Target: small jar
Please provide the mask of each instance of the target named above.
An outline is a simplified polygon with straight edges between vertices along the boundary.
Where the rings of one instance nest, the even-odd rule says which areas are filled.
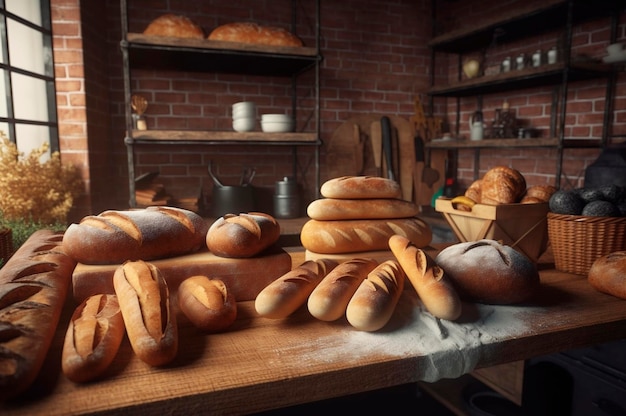
[[[539,67],[541,64],[541,59],[542,57],[541,50],[537,50],[532,56],[532,66],[535,67]]]
[[[519,70],[524,69],[525,65],[525,56],[522,52],[516,59],[516,69]]]
[[[509,72],[511,68],[511,59],[510,57],[506,57],[502,62],[501,67],[501,72]]]
[[[555,64],[557,61],[557,49],[556,47],[552,47],[548,52],[547,54],[547,58],[548,64]]]
[[[145,116],[134,113],[132,115],[133,124],[133,128],[139,130],[147,130],[147,124]]]

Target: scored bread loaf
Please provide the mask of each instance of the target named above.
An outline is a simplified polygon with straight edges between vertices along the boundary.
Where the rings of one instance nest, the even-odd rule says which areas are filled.
[[[588,281],[592,287],[601,292],[609,294],[622,299],[626,299],[626,251],[616,251],[600,257],[593,262],[588,273]]]
[[[85,217],[77,224],[71,224],[66,231],[63,240],[63,245],[68,254],[80,263],[87,264],[120,264],[127,260],[151,260],[175,256],[194,252],[205,246],[205,242],[208,224],[202,217],[192,211],[171,207],[151,207],[143,209],[121,211],[109,210],[98,215]]]
[[[346,199],[324,198],[312,201],[307,208],[307,215],[312,219],[324,221],[331,220],[370,219],[384,219],[407,218],[416,216],[419,212],[419,208],[415,203],[399,199]]]
[[[129,340],[136,355],[143,361],[152,366],[158,366],[166,364],[173,360],[177,354],[178,344],[178,331],[176,319],[171,306],[168,287],[158,268],[150,263],[139,261],[127,261],[116,269],[113,282]]]
[[[497,166],[487,171],[483,177],[480,185],[481,191],[480,203],[485,204],[493,205],[514,203],[519,201],[526,190],[526,182],[524,176],[518,171],[512,168],[505,166]]]
[[[307,303],[309,312],[316,318],[325,321],[333,321],[339,319],[345,314],[348,303],[360,284],[374,268],[378,265],[377,261],[370,259],[355,258],[346,261],[340,264],[327,274],[322,281],[318,284],[310,295]]]
[[[299,38],[288,31],[282,28],[271,26],[266,26],[251,22],[234,22],[218,26],[209,34],[208,39],[212,40],[264,45],[279,46],[302,47],[303,43]]]
[[[353,327],[361,331],[377,331],[386,325],[392,316],[404,288],[405,278],[404,271],[396,260],[387,260],[379,265],[367,275],[366,279],[362,281],[347,305],[346,312],[346,318]]]
[[[211,279],[206,276],[199,275],[189,277],[182,282],[178,289],[178,304],[180,309],[193,325],[205,332],[220,332],[225,330],[235,321],[237,314],[237,307],[234,295],[220,279]]]
[[[277,319],[284,318],[290,315],[306,302],[308,297],[323,278],[332,270],[337,266],[337,262],[333,260],[321,259],[319,260],[308,260],[293,269],[266,286],[258,295],[255,300],[255,308],[258,314],[267,318]]]
[[[331,179],[323,183],[320,188],[321,195],[326,198],[349,199],[362,199],[391,198],[400,199],[402,194],[399,183],[390,179],[374,176],[344,176]]]
[[[389,246],[425,307],[432,315],[438,318],[448,320],[455,320],[461,316],[462,304],[458,294],[442,269],[437,265],[431,257],[404,237],[395,234],[389,240]]]
[[[62,370],[67,378],[75,382],[85,382],[100,377],[108,368],[113,361],[118,351],[125,333],[124,323],[116,295],[99,294],[88,298],[76,308],[71,318],[67,329],[62,352]]]
[[[57,328],[70,283],[72,271],[77,263],[63,251],[62,234],[48,230],[39,230],[32,234],[0,270],[0,348],[0,400],[11,398],[25,391],[35,381],[47,354]]]
[[[146,28],[143,33],[144,35],[170,37],[187,38],[204,39],[205,35],[203,29],[186,16],[171,14],[165,14],[153,20]]]
[[[417,217],[400,219],[386,219],[331,221],[308,220],[303,226],[301,232],[301,242],[304,248],[313,252],[323,254],[334,254],[384,250],[388,250],[388,240],[393,235],[398,234],[407,238],[420,248],[428,245],[432,238],[432,230],[426,222]]]
[[[280,225],[270,214],[255,212],[238,214],[227,214],[217,219],[210,227],[206,236],[206,244],[210,252],[218,256],[236,258],[252,257],[273,245],[280,238]]]

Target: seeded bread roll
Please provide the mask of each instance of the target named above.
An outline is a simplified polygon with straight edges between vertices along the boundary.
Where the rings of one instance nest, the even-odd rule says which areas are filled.
[[[352,199],[401,198],[402,195],[400,185],[395,181],[385,178],[373,176],[345,176],[331,179],[322,184],[320,191],[321,195],[326,198]]]
[[[209,34],[208,39],[213,40],[263,45],[280,46],[300,47],[304,45],[299,38],[288,31],[282,28],[271,26],[265,26],[250,22],[235,22],[222,25],[216,28]]]
[[[178,304],[180,309],[191,322],[195,326],[205,332],[220,332],[225,330],[235,321],[237,314],[237,309],[235,297],[221,280],[217,279],[210,279],[205,276],[198,275],[189,277],[182,282],[178,289]]]
[[[208,230],[206,237],[206,243],[209,250],[216,255],[223,257],[240,258],[251,257],[260,253],[275,243],[280,238],[280,225],[271,215],[263,213],[251,212],[253,213],[243,213],[239,215],[227,214],[215,221]]]
[[[190,19],[184,16],[169,14],[165,14],[153,20],[146,28],[143,33],[144,35],[185,38],[205,39],[204,31]]]
[[[418,215],[419,211],[419,207],[412,202],[399,199],[344,199],[327,198],[316,200],[310,203],[307,208],[307,213],[310,218],[321,221],[336,220],[367,219],[384,219],[409,218]]]
[[[519,201],[526,190],[526,181],[522,174],[517,170],[504,166],[497,166],[486,172],[482,179],[481,186],[481,194],[480,203],[492,205],[515,203]]]
[[[618,297],[622,299],[626,299],[626,251],[617,251],[603,256],[594,261],[588,273],[588,282],[598,291]]]

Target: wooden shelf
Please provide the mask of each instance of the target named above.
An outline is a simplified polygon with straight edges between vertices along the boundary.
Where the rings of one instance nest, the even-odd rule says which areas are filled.
[[[470,149],[495,148],[512,148],[535,147],[550,147],[554,148],[559,146],[559,138],[526,138],[522,139],[506,138],[501,139],[485,139],[476,141],[466,140],[436,140],[425,143],[425,147],[429,148],[446,149],[455,149],[466,148]],[[563,143],[563,147],[568,148],[597,148],[600,144],[600,140],[587,139],[566,139]]]
[[[163,144],[182,143],[211,144],[247,144],[251,145],[272,143],[274,145],[320,145],[317,133],[300,133],[296,132],[278,133],[252,132],[218,131],[174,130],[132,130],[132,137],[126,139],[127,143],[159,143]]]

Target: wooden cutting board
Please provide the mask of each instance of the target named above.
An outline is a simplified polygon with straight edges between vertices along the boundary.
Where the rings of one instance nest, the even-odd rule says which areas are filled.
[[[222,280],[235,296],[236,301],[254,300],[259,292],[272,281],[291,270],[292,264],[291,256],[281,248],[272,248],[262,255],[250,258],[237,259],[220,257],[207,251],[181,256],[151,261],[161,271],[171,293],[175,293],[179,285],[185,278],[196,275],[205,275],[211,278],[218,278]],[[92,265],[78,264],[74,271],[72,281],[73,295],[78,304],[90,296],[101,293],[114,294],[113,281],[113,274],[119,265]]]

